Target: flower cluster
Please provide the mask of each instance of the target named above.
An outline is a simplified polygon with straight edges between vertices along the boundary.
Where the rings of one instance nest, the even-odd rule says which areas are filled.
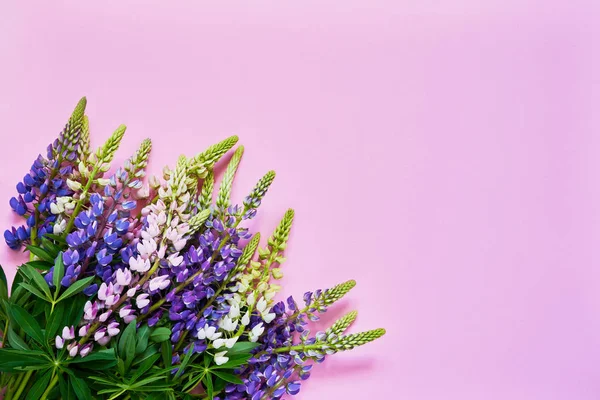
[[[137,152],[111,174],[111,164],[126,129],[121,125],[97,151],[89,149],[89,125],[82,98],[58,139],[48,149],[46,157],[38,156],[28,174],[17,185],[18,194],[9,201],[12,209],[27,220],[24,225],[5,231],[6,244],[16,250],[26,245],[31,260],[20,268],[9,298],[0,281],[0,332],[0,370],[8,399],[31,398],[117,399],[122,398],[189,398],[191,393],[206,399],[277,399],[300,392],[301,382],[309,377],[314,363],[320,363],[329,355],[371,342],[384,334],[382,329],[347,335],[346,331],[357,316],[353,311],[324,331],[311,334],[310,324],[355,286],[352,280],[325,290],[305,293],[303,307],[290,297],[285,301],[277,301],[287,246],[295,214],[289,209],[262,247],[260,233],[249,230],[247,221],[254,218],[276,175],[272,170],[265,174],[239,205],[231,202],[233,182],[245,149],[240,145],[233,152],[217,188],[214,167],[237,143],[235,135],[196,155],[179,157],[174,168],[164,167],[162,176],[145,179],[151,141],[144,139]]]

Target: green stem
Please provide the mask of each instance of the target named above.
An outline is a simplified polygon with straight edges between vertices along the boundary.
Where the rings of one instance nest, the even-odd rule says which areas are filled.
[[[9,319],[7,318],[4,329],[3,328],[2,335],[2,342],[0,346],[0,348],[6,347],[5,346],[7,340],[9,324]]]
[[[20,396],[25,388],[34,371],[28,371],[25,375],[13,397],[16,400],[18,400]]]
[[[58,382],[59,378],[59,374],[56,374],[56,371],[53,372],[53,377],[48,387],[44,393],[43,394],[40,400],[46,400],[46,399],[50,392],[56,385]]]

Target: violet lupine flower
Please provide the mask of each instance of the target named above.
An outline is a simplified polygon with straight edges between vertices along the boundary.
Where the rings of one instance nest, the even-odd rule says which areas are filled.
[[[12,198],[9,203],[11,207],[18,215],[27,217],[27,224],[5,231],[4,236],[9,248],[18,249],[29,240],[32,226],[36,225],[38,238],[48,233],[57,233],[63,225],[58,225],[56,229],[52,228],[58,217],[51,211],[56,205],[57,198],[69,196],[73,193],[67,184],[67,179],[72,173],[78,155],[86,102],[84,97],[78,104],[69,121],[56,140],[48,146],[46,159],[40,155],[35,159],[29,172],[16,187],[18,195]],[[37,209],[39,220],[35,221],[34,213]]]
[[[222,284],[230,272],[234,269],[242,251],[237,247],[240,239],[248,236],[247,230],[234,227],[235,221],[228,221],[224,223],[218,219],[214,218],[206,222],[207,230],[196,236],[197,246],[192,246],[183,255],[183,259],[180,264],[171,268],[170,274],[173,280],[179,283],[188,282],[190,283],[178,292],[172,291],[167,294],[166,300],[170,302],[169,319],[175,323],[173,327],[171,340],[176,343],[180,340],[184,331],[192,331],[188,337],[196,352],[202,352],[207,346],[206,339],[213,340],[202,335],[202,330],[206,328],[219,329],[219,322],[229,311],[225,296],[221,295],[214,299],[217,287]],[[213,303],[206,308],[208,300]]]
[[[61,286],[68,287],[77,280],[88,265],[95,259],[96,265],[96,274],[101,277],[104,281],[111,282],[114,268],[111,264],[115,255],[122,250],[124,232],[110,228],[101,231],[100,224],[104,214],[104,201],[100,195],[94,193],[90,198],[90,209],[80,212],[75,218],[74,225],[76,229],[67,235],[66,240],[68,248],[63,254],[63,263],[65,267],[65,272],[61,282]],[[106,222],[113,225],[120,220],[116,211],[106,216]],[[46,281],[52,287],[53,271],[53,266],[45,276]],[[90,287],[85,289],[88,295],[95,293],[95,287]]]

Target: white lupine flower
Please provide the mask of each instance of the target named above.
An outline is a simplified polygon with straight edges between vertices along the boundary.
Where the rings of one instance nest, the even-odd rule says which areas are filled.
[[[166,224],[167,218],[166,212],[162,211],[158,214],[157,221],[159,225],[163,225]]]
[[[107,335],[103,337],[96,341],[101,345],[102,346],[103,346],[109,343],[111,339],[111,337]],[[83,354],[85,350],[86,349],[82,349],[81,353],[79,353],[83,356],[81,357],[85,356]]]
[[[67,222],[65,222],[67,221],[63,219],[59,222],[58,222],[53,225],[53,233],[56,235],[60,234],[65,230]]]
[[[62,331],[62,338],[66,340],[71,340],[75,338],[75,336],[74,327],[72,326],[70,327],[64,327]]]
[[[80,355],[82,358],[86,356],[91,352],[92,348],[92,346],[90,345],[85,345],[87,346],[83,346],[80,352]],[[107,342],[100,345],[104,345],[108,343],[108,341],[105,341]],[[110,341],[110,338],[109,339]]]
[[[56,203],[51,203],[50,206],[50,210],[52,214],[59,214],[63,212],[64,212],[64,206],[60,205],[59,205]]]
[[[144,199],[148,197],[149,197],[150,191],[149,185],[148,184],[144,184],[136,193],[136,198],[139,199]]]
[[[224,355],[228,352],[227,351],[223,351],[223,352],[216,353],[214,357],[214,360],[217,365],[222,365],[228,362],[229,360],[229,358]]]
[[[141,273],[147,272],[150,268],[151,267],[150,262],[148,259],[143,259],[141,255],[136,258],[132,257],[129,260],[130,269],[134,271],[137,271]]]
[[[267,304],[266,300],[263,298],[262,298],[257,302],[256,306],[257,312],[258,310],[261,314],[262,313],[266,310]]]
[[[77,355],[79,348],[79,347],[77,344],[77,342],[73,342],[72,344],[67,347],[67,348],[69,351],[69,355],[70,357],[74,357]]]
[[[138,288],[137,286],[129,289],[128,288],[127,295],[129,297],[133,297],[135,294]]]
[[[249,314],[247,311],[243,317],[242,317],[241,321],[242,325],[247,326],[249,324],[250,320]]]
[[[132,277],[131,271],[128,269],[117,269],[116,274],[116,281],[118,284],[122,286],[126,286],[130,284]]]
[[[264,327],[262,322],[261,322],[254,327],[249,334],[249,338],[250,342],[256,342],[263,333],[264,331]]]
[[[213,326],[209,326],[207,323],[204,328],[201,328],[198,332],[198,339],[202,340],[203,339],[207,339],[213,341],[221,337],[222,334],[219,332],[217,332],[217,328]]]
[[[256,298],[255,299],[255,294],[254,292],[250,294],[247,299],[247,304],[251,306],[253,306],[255,302]]]
[[[265,323],[267,323],[267,324],[273,321],[273,320],[276,316],[276,314],[275,313],[265,312],[266,313],[262,313],[261,316]]]
[[[150,302],[149,298],[149,294],[145,293],[144,294],[140,294],[136,299],[136,304],[139,309],[146,307]]]
[[[100,322],[105,322],[112,313],[112,311],[110,310],[107,311],[101,314],[98,318]]]
[[[183,256],[175,254],[172,254],[172,255],[168,257],[168,259],[172,266],[176,267],[180,265],[183,261]]]
[[[101,330],[96,331],[94,335],[94,339],[95,341],[99,341],[101,339],[106,335],[106,331],[105,329],[101,329]]]
[[[235,303],[230,306],[229,317],[232,319],[234,319],[240,316],[240,309],[239,304]]]
[[[111,337],[118,335],[120,331],[119,326],[120,325],[116,322],[113,322],[108,325],[107,330],[108,335]]]
[[[143,240],[137,244],[137,249],[140,254],[142,257],[146,257],[150,256],[156,251],[157,247],[157,246],[156,242],[152,239],[145,239]]]
[[[221,339],[217,339],[211,343],[214,349],[218,349],[224,346],[225,344],[225,340],[227,339],[223,339],[219,338]]]
[[[152,279],[149,283],[149,287],[150,291],[163,290],[167,288],[170,284],[171,282],[168,275],[163,275]]]
[[[60,335],[57,335],[55,339],[55,345],[57,349],[61,349],[64,347],[65,341]]]
[[[106,186],[110,184],[111,183],[110,179],[102,178],[98,178],[97,180],[98,184],[102,186]]]
[[[236,336],[225,340],[225,347],[227,347],[229,349],[233,347],[240,337]]]
[[[176,251],[178,251],[182,250],[185,246],[187,242],[187,240],[185,239],[181,239],[174,242],[173,241],[173,245]]]
[[[84,337],[87,333],[89,329],[89,325],[85,324],[87,325],[84,325],[80,328],[78,333],[80,337]]]
[[[237,320],[233,321],[230,317],[226,316],[220,321],[219,325],[222,329],[229,332],[234,332],[232,331],[236,330],[238,324]]]

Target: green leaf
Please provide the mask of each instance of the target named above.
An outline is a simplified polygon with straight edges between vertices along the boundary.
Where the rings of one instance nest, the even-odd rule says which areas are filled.
[[[118,344],[118,353],[119,357],[124,358],[126,353],[126,348],[125,350],[126,345],[130,344],[130,338],[134,337],[136,333],[136,320],[131,321],[121,334]]]
[[[65,326],[78,325],[81,320],[83,316],[84,310],[84,306],[87,300],[88,300],[87,296],[79,295],[73,298],[68,302],[66,302],[65,313]]]
[[[232,369],[240,366],[247,363],[251,356],[251,354],[237,354],[239,355],[232,356],[230,357],[228,362],[224,364],[217,366],[216,365],[211,368],[216,369]]]
[[[134,365],[142,363],[155,354],[159,352],[159,346],[155,344],[148,347],[147,347],[143,353],[137,356],[133,364]]]
[[[92,400],[91,392],[88,386],[83,379],[79,378],[75,376],[71,375],[70,377],[70,381],[77,398],[77,399],[82,400]]]
[[[37,270],[43,270],[45,271],[50,270],[48,269],[54,265],[50,263],[45,261],[35,260],[34,261],[30,261],[24,264],[29,266]]]
[[[243,382],[238,376],[234,375],[234,374],[216,370],[211,370],[212,373],[223,380],[230,383],[239,384],[243,384]]]
[[[43,394],[47,388],[52,377],[53,369],[49,369],[40,375],[41,372],[37,374],[36,373],[35,382],[32,386],[27,393],[26,400],[37,400],[41,399]]]
[[[208,398],[211,400],[214,398],[214,390],[213,386],[212,377],[210,373],[206,373],[205,377],[203,380]]]
[[[125,363],[125,369],[129,368],[135,357],[135,351],[137,346],[136,341],[136,321],[135,319],[129,323],[129,324],[122,333],[118,343],[118,349],[119,357],[123,359]]]
[[[44,237],[42,237],[42,247],[47,253],[56,258],[62,250],[60,246],[58,246],[51,241],[44,235]]]
[[[81,364],[90,362],[105,361],[116,361],[116,355],[114,349],[105,349],[94,352],[83,358],[79,357],[68,360],[68,364]]]
[[[11,348],[19,350],[27,350],[31,349],[29,347],[23,339],[18,335],[15,332],[12,328],[9,328],[8,331],[7,338],[8,336],[8,341],[11,347]]]
[[[46,261],[53,264],[54,262],[54,258],[45,250],[39,247],[34,246],[30,245],[26,245],[26,247],[29,251],[40,259],[44,261]]]
[[[15,372],[24,367],[37,367],[37,369],[42,369],[51,366],[50,361],[45,356],[44,352],[33,350],[21,350],[0,348],[0,371],[5,372]]]
[[[161,350],[163,361],[165,368],[170,368],[172,365],[172,350],[171,343],[167,341],[168,342],[163,342],[161,347],[162,351]]]
[[[18,285],[34,295],[47,302],[51,301],[38,289],[32,285],[23,282]]]
[[[147,325],[143,325],[138,329],[137,334],[137,343],[136,347],[135,352],[136,355],[144,353],[144,352],[148,346],[148,342],[150,334],[150,329]]]
[[[75,394],[71,385],[69,385],[66,379],[61,374],[59,377],[59,386],[62,400],[75,400],[76,398]]]
[[[151,358],[146,359],[143,363],[142,362],[131,379],[130,382],[134,382],[138,379],[146,372],[150,369],[151,369],[154,364],[161,356],[160,354],[155,354],[150,357]]]
[[[7,300],[8,298],[8,287],[7,278],[5,274],[4,270],[0,264],[0,299],[4,299]]]
[[[64,302],[61,304],[57,304],[47,320],[45,335],[47,340],[54,339],[56,335],[59,330],[67,325],[65,319],[65,310],[66,306]]]
[[[50,290],[48,284],[45,280],[43,276],[35,269],[24,263],[19,269],[20,273],[21,272],[33,282],[40,289],[45,293],[47,298],[50,299],[52,298]]]
[[[54,240],[56,242],[58,242],[64,244],[66,243],[66,238],[62,236],[53,234],[46,233],[45,235],[44,233],[44,237],[47,238]]]
[[[193,342],[190,346],[188,351],[182,361],[176,374],[175,373],[175,378],[176,378],[180,377],[183,373],[189,362],[194,352],[194,345]]]
[[[94,281],[94,276],[93,276],[75,282],[61,295],[57,302],[60,302],[72,296],[81,292],[88,287],[90,282]]]
[[[57,257],[54,265],[53,274],[53,282],[55,289],[55,294],[54,298],[57,298],[59,293],[61,289],[61,281],[64,275],[64,265],[63,260],[62,253],[59,253]]]
[[[236,342],[232,348],[227,350],[227,355],[230,356],[246,353],[249,354],[251,351],[260,346],[260,344],[259,343],[249,342]]]
[[[151,333],[150,338],[154,343],[160,343],[170,339],[171,334],[171,330],[168,328],[164,327],[160,327],[158,328],[157,328]]]
[[[10,314],[17,326],[21,327],[29,336],[41,344],[45,344],[44,336],[40,326],[36,320],[28,313],[24,309],[19,306],[12,304],[9,309]]]

